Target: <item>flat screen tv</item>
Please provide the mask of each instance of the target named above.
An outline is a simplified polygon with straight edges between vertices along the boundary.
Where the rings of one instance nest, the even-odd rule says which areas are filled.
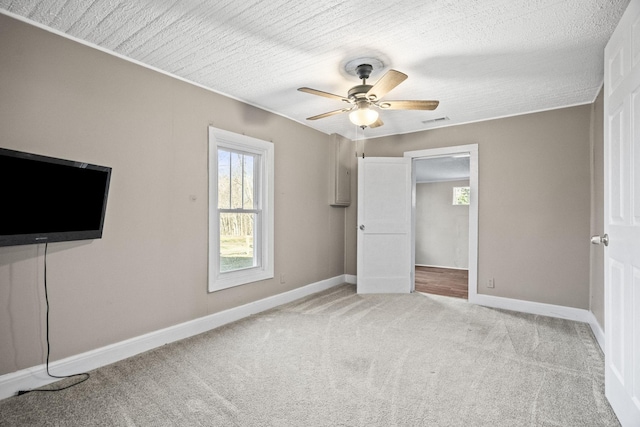
[[[102,237],[111,172],[111,167],[101,166],[0,148],[0,246],[7,246],[78,240],[97,239]]]

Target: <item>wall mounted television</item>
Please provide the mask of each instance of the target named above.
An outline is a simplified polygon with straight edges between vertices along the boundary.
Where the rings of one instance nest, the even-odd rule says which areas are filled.
[[[97,239],[102,237],[111,173],[111,167],[101,166],[0,148],[0,246],[8,246],[91,239]]]

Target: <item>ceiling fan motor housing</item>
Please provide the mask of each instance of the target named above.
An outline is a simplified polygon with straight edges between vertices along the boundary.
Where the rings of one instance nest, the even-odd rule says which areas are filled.
[[[366,95],[369,90],[371,89],[372,85],[368,85],[364,84],[362,85],[358,85],[351,88],[348,92],[348,98],[353,101],[356,101],[360,99],[366,99]]]

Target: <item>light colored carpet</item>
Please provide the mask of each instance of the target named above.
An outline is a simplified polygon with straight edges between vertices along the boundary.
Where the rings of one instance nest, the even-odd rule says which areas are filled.
[[[587,324],[473,306],[464,300],[415,293],[407,295],[356,295],[354,285],[343,285],[201,335],[177,342],[96,370],[86,383],[57,393],[32,393],[0,401],[0,426],[437,426],[619,426],[604,396],[602,355]]]

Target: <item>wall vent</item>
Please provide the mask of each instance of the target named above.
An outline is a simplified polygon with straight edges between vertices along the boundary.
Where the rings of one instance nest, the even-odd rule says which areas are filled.
[[[445,116],[446,117],[442,117],[428,120],[422,121],[423,124],[429,124],[444,121],[450,120],[449,117]]]

